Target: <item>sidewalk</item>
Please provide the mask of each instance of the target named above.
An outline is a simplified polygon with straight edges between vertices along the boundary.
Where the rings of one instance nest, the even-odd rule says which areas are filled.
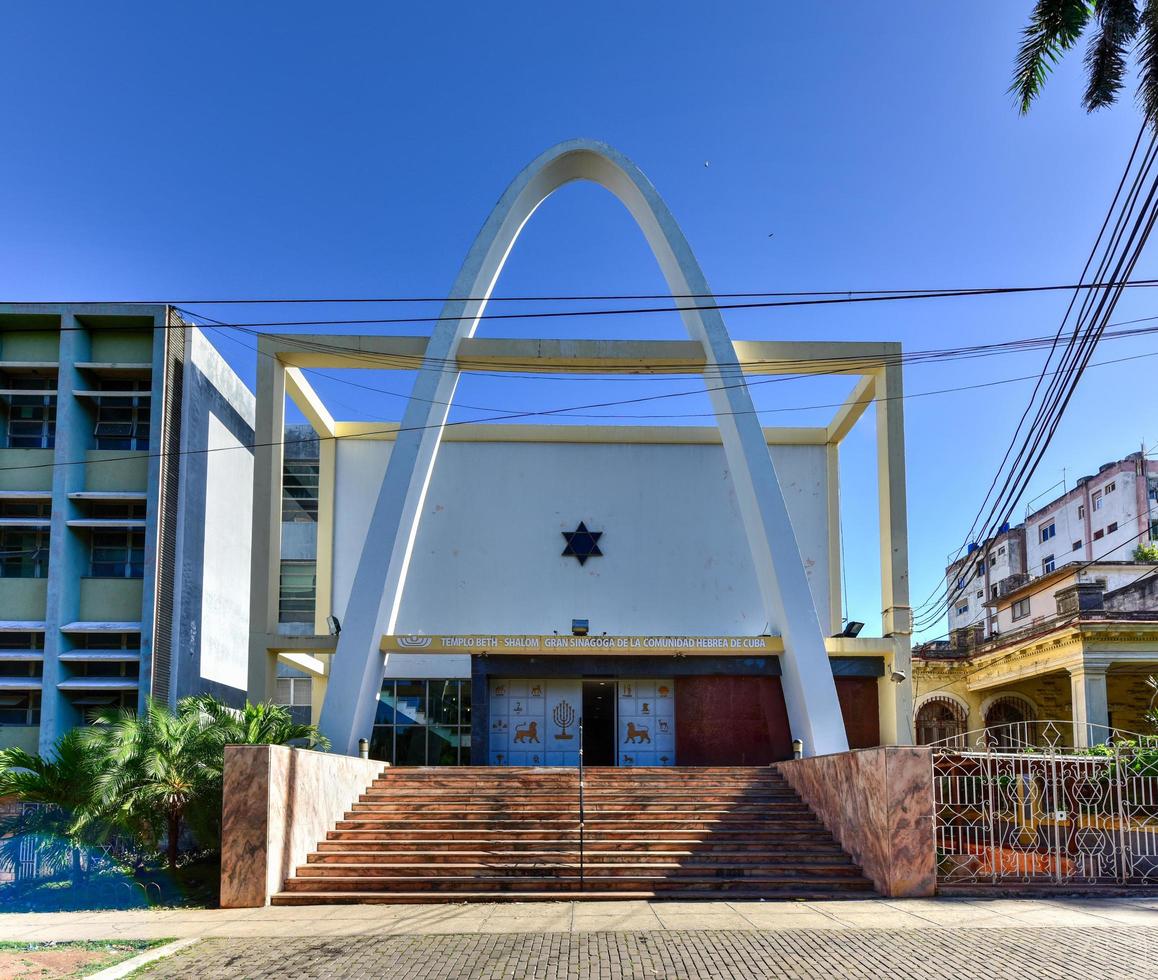
[[[1158,930],[1158,897],[1147,898],[1053,899],[947,899],[780,902],[627,902],[275,907],[235,910],[180,910],[0,914],[0,941],[50,941],[124,939],[357,937],[456,934],[733,931],[1015,929],[1038,928],[1076,930],[1129,926]]]

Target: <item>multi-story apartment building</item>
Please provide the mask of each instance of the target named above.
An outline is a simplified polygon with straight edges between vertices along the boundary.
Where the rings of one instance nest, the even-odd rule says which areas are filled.
[[[948,612],[950,632],[980,625],[986,633],[991,632],[994,613],[990,603],[1011,586],[1023,582],[1026,576],[1025,551],[1025,525],[1011,527],[1006,523],[999,534],[979,545],[970,545],[966,555],[950,564],[946,570],[946,581],[953,599]]]
[[[965,644],[945,642],[917,646],[913,658],[915,741],[972,744],[979,739],[1002,745],[1054,743],[1088,745],[1106,741],[1116,732],[1126,737],[1148,732],[1152,690],[1145,680],[1158,671],[1158,565],[1115,561],[1068,564],[1007,591],[994,602],[995,627],[986,637],[971,635]]]
[[[1097,475],[1080,477],[1072,489],[1027,515],[1025,522],[1012,527],[1007,524],[995,538],[980,544],[970,544],[966,554],[946,567],[945,578],[951,601],[948,613],[950,635],[961,629],[980,626],[986,637],[996,628],[995,601],[1032,579],[1049,574],[1068,563],[1097,561],[1114,562],[1131,561],[1136,547],[1158,539],[1158,462],[1137,452],[1117,461],[1102,465]]]
[[[1158,565],[1133,561],[1137,546],[1158,540],[1158,462],[1138,452],[1100,467],[1097,475],[1081,477],[1071,490],[1027,515],[1026,521],[980,546],[971,545],[966,556],[946,568],[946,583],[951,597],[948,640],[923,644],[914,649],[915,735],[918,742],[973,739],[983,729],[988,740],[1016,739],[1033,744],[1051,722],[1056,730],[1072,726],[1076,745],[1105,741],[1113,730],[1135,732],[1146,728],[1151,692],[1144,680],[1158,668]]]
[[[1096,475],[1080,477],[1072,490],[1025,517],[1027,570],[1035,577],[1048,574],[1056,568],[1073,561],[1130,561],[1137,546],[1158,538],[1158,460],[1151,460],[1136,452],[1119,461],[1103,464]]]
[[[208,691],[236,703],[245,697],[246,675],[254,397],[202,334],[165,305],[113,304],[0,304],[0,744],[46,751],[60,733],[110,706],[141,707],[148,696],[170,703],[189,693]]]

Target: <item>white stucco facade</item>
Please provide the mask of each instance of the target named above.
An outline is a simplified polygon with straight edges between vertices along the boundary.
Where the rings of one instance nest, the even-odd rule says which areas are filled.
[[[722,445],[447,443],[438,458],[419,526],[397,626],[398,633],[535,633],[568,632],[572,618],[589,618],[593,633],[628,634],[749,635],[780,634],[780,623],[768,623]],[[393,442],[343,440],[337,449],[333,567],[333,608],[343,617],[356,567],[366,540],[373,503]],[[828,608],[827,462],[824,446],[773,446],[772,450],[817,609]],[[591,558],[583,565],[563,554],[563,531],[573,531],[580,520],[599,532],[604,558]]]

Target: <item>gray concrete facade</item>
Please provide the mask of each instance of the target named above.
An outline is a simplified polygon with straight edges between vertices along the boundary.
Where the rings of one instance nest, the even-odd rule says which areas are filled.
[[[0,744],[48,752],[58,736],[104,706],[142,707],[150,696],[171,704],[183,695],[207,690],[237,702],[244,698],[246,618],[215,599],[244,588],[243,611],[248,601],[249,486],[252,467],[254,397],[203,336],[167,306],[134,304],[0,304],[0,527],[9,545],[0,549]],[[207,568],[234,567],[234,577],[207,579]],[[235,479],[213,479],[224,467]],[[203,639],[212,638],[211,657]]]

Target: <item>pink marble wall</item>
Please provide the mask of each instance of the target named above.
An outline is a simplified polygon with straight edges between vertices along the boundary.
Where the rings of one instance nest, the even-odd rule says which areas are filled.
[[[264,906],[305,859],[386,766],[381,762],[282,746],[226,746],[225,755],[222,835],[221,907],[234,908]]]
[[[777,763],[777,767],[883,895],[894,897],[914,897],[934,895],[936,883],[936,856],[933,821],[933,793],[931,751],[928,747],[880,747]]]

